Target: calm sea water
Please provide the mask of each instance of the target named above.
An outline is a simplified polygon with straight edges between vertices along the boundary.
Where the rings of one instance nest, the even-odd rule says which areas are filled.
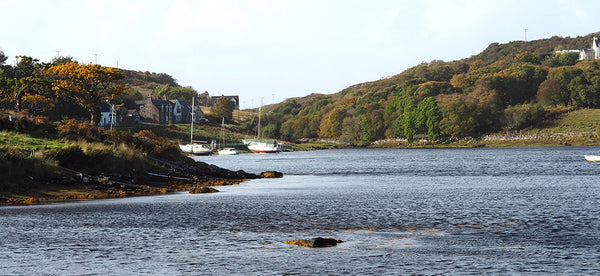
[[[398,149],[359,149],[285,153],[269,155],[209,156],[196,159],[231,169],[253,172],[276,170],[285,173],[284,178],[252,180],[237,186],[220,187],[221,194],[194,194],[180,193],[161,196],[76,202],[50,205],[0,208],[0,275],[44,274],[77,275],[137,275],[141,274],[218,275],[391,274],[600,274],[600,164],[585,162],[583,154],[600,154],[600,149],[592,147],[561,147],[557,148],[534,148],[402,150]],[[336,247],[315,249],[283,244],[286,240],[319,237],[330,237],[346,241]]]

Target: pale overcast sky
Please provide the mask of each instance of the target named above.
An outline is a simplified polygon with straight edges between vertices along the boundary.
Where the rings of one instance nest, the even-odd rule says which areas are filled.
[[[413,1],[395,0],[178,0],[171,1],[147,0],[0,0],[0,48],[7,56],[28,55],[47,63],[60,52],[60,56],[71,56],[83,63],[97,62],[102,65],[119,68],[170,74],[183,86],[190,86],[199,92],[207,91],[212,95],[239,95],[243,108],[257,106],[262,96],[265,104],[315,93],[335,93],[348,86],[392,75],[425,61],[438,60],[451,61],[475,55],[494,42],[504,43],[517,40],[535,40],[557,35],[574,37],[600,31],[597,14],[600,9],[600,1],[592,0],[571,1],[561,0],[418,0]]]

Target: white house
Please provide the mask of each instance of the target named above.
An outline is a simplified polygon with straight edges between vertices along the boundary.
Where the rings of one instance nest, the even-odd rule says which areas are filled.
[[[107,103],[101,102],[103,103],[99,103],[100,115],[100,120],[98,124],[98,126],[109,127],[111,124],[111,120],[112,122],[112,126],[118,126],[118,120],[116,120],[116,112],[113,105]],[[111,118],[111,114],[112,116],[112,121]]]
[[[585,48],[580,50],[580,60],[595,59],[600,59],[600,39],[594,36],[592,44],[592,48]]]

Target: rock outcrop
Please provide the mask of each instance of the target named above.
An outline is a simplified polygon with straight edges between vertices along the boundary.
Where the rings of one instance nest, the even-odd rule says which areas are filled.
[[[258,176],[261,178],[279,178],[283,177],[283,173],[275,171],[265,171],[267,172],[263,172]]]
[[[330,238],[326,238],[318,237],[313,239],[305,240],[293,240],[287,241],[284,243],[289,244],[314,248],[327,247],[335,246],[339,243],[342,243],[343,241]]]
[[[193,194],[204,193],[214,193],[219,192],[218,190],[210,187],[192,187],[191,189],[190,187],[189,193]]]

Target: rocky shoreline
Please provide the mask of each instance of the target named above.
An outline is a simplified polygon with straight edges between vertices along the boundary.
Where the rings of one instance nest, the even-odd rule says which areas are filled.
[[[133,172],[127,175],[112,173],[97,175],[89,175],[63,168],[71,172],[59,178],[39,184],[41,188],[34,191],[12,191],[11,196],[0,196],[0,206],[7,205],[29,205],[51,203],[68,201],[127,197],[156,195],[187,191],[191,193],[209,193],[218,192],[213,186],[237,185],[247,180],[261,178],[272,178],[283,177],[282,173],[272,171],[264,172],[258,175],[240,170],[232,171],[201,162],[193,164],[182,162],[168,162],[156,159],[154,161],[167,168],[166,172],[157,173],[145,172]]]

